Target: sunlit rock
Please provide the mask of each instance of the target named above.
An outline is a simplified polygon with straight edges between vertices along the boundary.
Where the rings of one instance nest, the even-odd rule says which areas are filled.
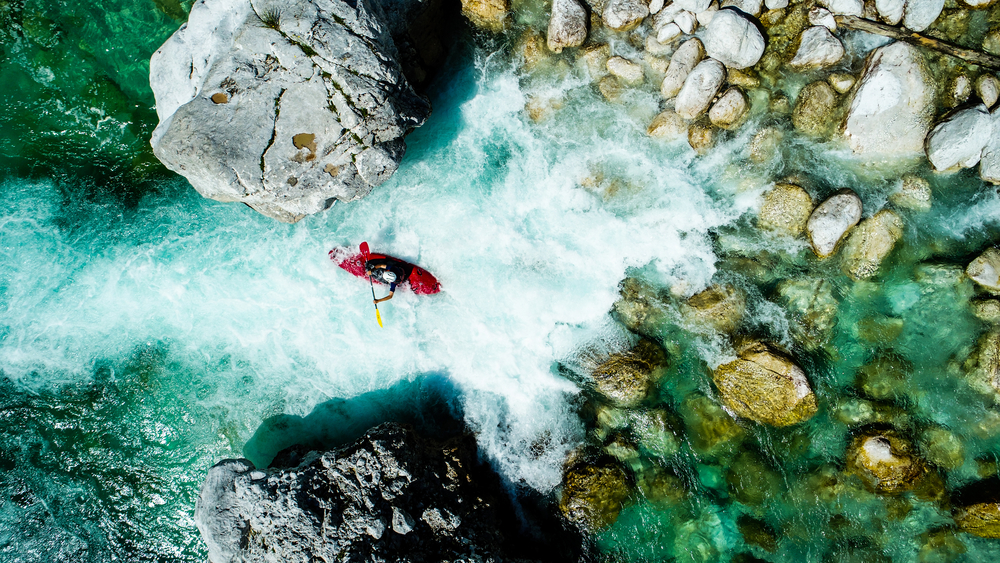
[[[675,52],[675,47],[672,41],[668,41],[662,43],[658,40],[656,35],[650,35],[646,38],[645,45],[645,49],[647,53],[657,56],[663,56],[670,55]]]
[[[658,13],[664,6],[665,0],[650,0],[648,7],[650,15],[654,15]]]
[[[695,37],[682,44],[673,55],[661,85],[661,95],[666,99],[670,99],[676,96],[683,86],[686,79],[691,71],[704,57],[705,52],[702,42]]]
[[[932,202],[932,192],[928,181],[918,176],[907,174],[902,177],[898,189],[889,195],[889,201],[897,207],[914,211],[924,212],[930,210]]]
[[[150,138],[154,153],[167,167],[183,175],[202,196],[221,201],[242,202],[272,218],[291,223],[329,208],[336,201],[352,201],[363,197],[394,174],[405,150],[404,135],[427,120],[430,105],[412,90],[396,60],[397,52],[381,10],[364,0],[351,4],[341,1],[303,4],[302,9],[268,12],[261,18],[248,0],[194,3],[188,23],[172,35],[150,59],[150,81],[160,122]]]
[[[612,354],[592,371],[591,376],[596,390],[614,403],[621,406],[633,406],[643,401],[649,394],[651,389],[662,376],[666,361],[666,355],[660,347],[647,340],[643,340],[634,348],[626,352]]]
[[[718,11],[707,26],[702,38],[707,55],[721,62],[726,66],[738,69],[742,69],[755,65],[760,59],[763,54],[765,45],[764,39],[758,28],[742,13],[733,9],[723,9]]]
[[[903,42],[895,42],[875,50],[869,55],[859,84],[856,88],[844,126],[844,134],[854,152],[871,156],[890,157],[911,157],[922,153],[925,139],[934,115],[936,92],[935,81],[920,50]]]
[[[627,84],[634,85],[641,83],[644,78],[644,73],[641,65],[620,56],[615,56],[608,59],[606,65],[609,73],[617,77]]]
[[[891,252],[903,233],[903,223],[901,218],[891,210],[881,210],[873,216],[861,222],[849,235],[844,245],[842,263],[843,270],[855,280],[866,279],[876,274],[882,262]]]
[[[982,49],[988,53],[996,55],[1000,55],[1000,25],[989,30],[983,39]]]
[[[587,45],[579,50],[578,59],[582,62],[592,79],[597,79],[607,74],[607,63],[611,55],[610,46],[605,43]]]
[[[983,151],[993,135],[993,126],[992,119],[985,105],[979,105],[955,112],[933,127],[928,135],[926,143],[926,154],[935,170],[946,170],[954,168],[970,168],[979,162]]]
[[[975,83],[975,89],[976,93],[985,105],[989,108],[993,108],[1000,96],[1000,79],[990,74],[981,74]]]
[[[972,83],[967,74],[961,73],[953,77],[949,83],[944,102],[947,107],[955,107],[965,103],[972,93]]]
[[[822,26],[833,32],[837,30],[837,25],[833,14],[827,9],[816,6],[811,8],[808,14],[808,19],[809,23],[815,26]]]
[[[814,137],[824,137],[831,134],[836,124],[835,119],[838,109],[839,97],[827,81],[816,81],[806,86],[801,90],[792,115],[792,122],[796,130],[806,135]]]
[[[861,16],[864,8],[863,0],[819,0],[819,3],[826,7],[832,13],[838,15],[842,15]]]
[[[658,333],[659,327],[667,321],[668,302],[669,298],[651,286],[634,278],[626,278],[620,285],[620,297],[613,306],[613,312],[617,320],[630,330],[637,333],[654,336]]]
[[[980,255],[971,261],[966,269],[966,274],[976,283],[986,289],[992,291],[1000,291],[1000,250],[990,247]]]
[[[991,114],[993,125],[993,133],[982,152],[979,168],[980,177],[985,181],[995,184],[1000,184],[1000,106],[993,110]]]
[[[631,437],[621,433],[614,433],[610,437],[604,447],[604,452],[618,460],[627,467],[629,467],[640,459],[640,453],[637,445]]]
[[[696,65],[687,76],[681,89],[677,95],[675,103],[675,110],[677,114],[686,119],[694,119],[707,111],[712,100],[721,87],[725,80],[726,72],[722,63],[712,58],[706,58]]]
[[[681,36],[683,33],[679,25],[673,22],[671,22],[658,29],[655,39],[659,43],[669,43]]]
[[[559,504],[561,511],[568,520],[589,531],[596,531],[615,522],[632,491],[632,484],[623,469],[615,462],[603,459],[595,463],[578,463],[568,468],[564,474],[563,484]]]
[[[547,49],[545,38],[536,30],[530,28],[525,30],[518,39],[517,50],[521,55],[524,70],[531,70],[548,62],[551,57],[551,52]]]
[[[975,317],[981,320],[992,323],[1000,322],[1000,300],[994,299],[978,299],[971,302],[972,310]]]
[[[649,14],[648,3],[643,0],[609,0],[602,14],[603,20],[606,26],[616,31],[628,31],[633,29],[639,25]]]
[[[477,27],[495,33],[502,31],[506,26],[510,13],[510,0],[461,0],[462,8],[462,14]]]
[[[715,144],[715,129],[711,126],[707,124],[699,122],[690,125],[688,129],[688,142],[692,149],[698,154],[702,156],[708,154]]]
[[[910,0],[906,2],[902,24],[908,29],[919,32],[928,28],[940,15],[946,0]]]
[[[821,258],[830,256],[836,251],[837,246],[849,230],[855,226],[860,220],[862,211],[862,201],[852,190],[842,189],[815,208],[806,225],[806,231],[814,252]]]
[[[762,10],[763,2],[762,0],[722,0],[721,4],[721,8],[734,7],[746,14],[756,17],[760,16]]]
[[[957,491],[954,500],[956,507],[953,514],[957,526],[962,531],[982,538],[1000,539],[1000,481],[995,476],[965,486]]]
[[[794,57],[788,65],[799,70],[822,68],[835,64],[841,60],[845,53],[843,45],[825,26],[814,26],[805,30],[802,35],[800,45]]]
[[[737,345],[738,360],[717,367],[713,373],[713,380],[718,388],[724,405],[739,416],[774,426],[787,426],[800,423],[812,417],[817,411],[816,399],[803,370],[784,353],[760,341],[746,340]]]
[[[799,186],[787,183],[780,183],[764,195],[763,203],[757,218],[757,224],[759,228],[772,231],[789,236],[796,237],[803,233],[813,209],[813,201],[809,194]]]
[[[655,116],[647,130],[648,136],[672,140],[687,136],[688,122],[672,110],[667,110]]]
[[[921,450],[926,460],[935,465],[947,470],[954,470],[962,466],[965,461],[965,446],[957,435],[943,427],[932,427],[925,430],[921,435],[919,442]]]
[[[827,341],[835,324],[839,303],[833,293],[832,284],[825,279],[803,279],[801,280],[787,280],[779,284],[777,290],[792,315],[791,332],[796,341],[808,350],[817,349]]]
[[[682,11],[674,17],[673,23],[677,25],[681,32],[686,35],[693,33],[698,24],[695,14],[688,11]]]
[[[854,438],[847,451],[846,460],[848,471],[860,477],[867,487],[875,492],[886,494],[898,494],[914,488],[926,471],[926,467],[917,455],[912,444],[891,430],[864,433]]]
[[[992,396],[1000,402],[1000,329],[994,328],[980,337],[974,350],[964,363],[964,367],[969,383],[973,388],[987,396]]]
[[[742,442],[746,435],[746,431],[724,410],[717,404],[706,396],[699,394],[691,394],[684,398],[681,408],[681,412],[692,446],[703,456],[714,457],[733,452]]]
[[[556,111],[562,108],[563,100],[559,98],[555,98],[540,96],[529,96],[525,105],[525,110],[533,121],[537,123],[544,121],[551,117]]]
[[[849,74],[841,73],[834,73],[827,77],[828,82],[838,94],[847,94],[856,82],[855,77]]]
[[[754,136],[750,143],[749,150],[749,155],[752,162],[759,164],[768,162],[780,155],[780,147],[784,137],[783,133],[778,129],[774,127],[764,127]]]
[[[746,309],[746,297],[744,292],[739,288],[729,285],[713,285],[703,291],[696,294],[687,300],[682,310],[685,318],[696,325],[705,326],[717,331],[725,333],[732,333],[739,326]]]
[[[719,7],[718,2],[713,0],[709,4],[704,10],[696,12],[697,19],[700,26],[708,26],[711,22],[717,12],[718,14]]]
[[[557,53],[561,52],[563,48],[581,46],[586,39],[587,35],[587,18],[585,9],[578,0],[553,0],[547,35],[547,44],[550,50]]]
[[[886,23],[890,25],[897,25],[902,20],[905,6],[906,0],[875,0],[875,4],[880,18]]]
[[[787,7],[789,3],[789,0],[765,0],[764,4],[767,10],[777,10],[782,9]]]
[[[714,125],[723,129],[735,129],[742,125],[748,113],[749,107],[749,103],[746,96],[739,88],[731,87],[725,91],[711,107],[708,114],[710,122]]]

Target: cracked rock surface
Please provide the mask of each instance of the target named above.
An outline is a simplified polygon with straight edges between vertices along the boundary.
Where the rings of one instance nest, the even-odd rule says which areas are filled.
[[[250,562],[376,561],[406,562],[455,561],[523,561],[505,556],[505,547],[518,539],[504,536],[503,530],[511,528],[511,516],[496,478],[478,464],[475,443],[471,436],[461,436],[440,444],[426,440],[404,426],[389,422],[370,430],[355,443],[323,453],[310,452],[301,457],[294,449],[282,451],[272,464],[285,468],[258,470],[247,459],[223,460],[209,470],[196,504],[195,521],[208,547],[211,563]]]
[[[160,122],[151,139],[155,155],[169,168],[184,176],[203,196],[222,201],[243,202],[263,214],[289,223],[331,207],[335,201],[350,201],[362,197],[394,174],[406,148],[402,136],[425,121],[431,111],[428,102],[416,94],[402,73],[390,32],[394,26],[377,0],[301,0],[294,2],[275,0],[198,0],[191,9],[189,19],[150,59],[150,78]],[[408,12],[395,9],[394,17]]]

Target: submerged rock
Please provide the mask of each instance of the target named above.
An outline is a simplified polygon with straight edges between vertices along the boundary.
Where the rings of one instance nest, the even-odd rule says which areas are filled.
[[[618,464],[610,460],[603,459],[593,464],[582,462],[569,467],[564,474],[563,486],[561,494],[560,508],[565,517],[588,531],[596,531],[615,522],[632,492],[633,485],[625,472]]]
[[[760,60],[765,48],[765,42],[762,34],[750,19],[738,10],[728,8],[719,10],[712,18],[706,29],[702,38],[707,54],[711,57],[721,62],[727,67],[738,69],[743,69],[753,66]]]
[[[823,345],[828,339],[837,321],[836,317],[839,305],[833,294],[833,286],[829,281],[822,279],[803,279],[801,280],[787,280],[779,284],[777,289],[779,294],[787,304],[789,312],[792,313],[791,333],[795,340],[808,350],[813,350]]]
[[[981,393],[993,396],[1000,402],[1000,329],[994,328],[981,336],[974,351],[965,362],[964,367],[971,386]]]
[[[965,448],[960,438],[946,428],[938,427],[932,427],[923,432],[920,439],[921,450],[928,461],[937,466],[947,470],[954,470],[962,466],[965,461]]]
[[[214,563],[279,561],[290,562],[350,560],[432,561],[481,558],[507,559],[506,551],[512,538],[504,538],[502,530],[512,528],[500,518],[506,514],[498,478],[479,466],[475,444],[470,435],[439,444],[420,438],[411,430],[395,424],[385,424],[369,431],[353,444],[323,454],[309,453],[295,468],[258,470],[246,460],[224,460],[210,469],[195,507],[195,520]]]
[[[782,352],[762,342],[747,339],[737,346],[738,360],[717,367],[713,373],[713,379],[720,392],[723,403],[739,416],[774,426],[787,426],[800,423],[812,417],[817,412],[817,403],[804,371]]]
[[[884,259],[890,254],[896,243],[903,235],[903,224],[901,218],[895,213],[889,210],[881,210],[873,216],[860,223],[850,234],[844,246],[842,267],[847,274],[856,280],[866,279],[875,275]]]
[[[847,470],[860,477],[867,487],[875,492],[886,494],[898,494],[916,487],[920,478],[925,474],[926,468],[921,460],[916,455],[912,444],[891,430],[864,433],[854,438],[847,451]]]
[[[932,198],[932,192],[928,181],[918,176],[907,174],[902,177],[899,185],[899,189],[889,195],[889,201],[895,206],[906,209],[923,212],[930,210]]]
[[[428,102],[416,95],[402,73],[382,9],[374,0],[306,2],[298,8],[258,13],[248,0],[220,0],[194,3],[188,21],[155,52],[150,61],[150,80],[160,121],[150,140],[157,157],[170,169],[184,176],[203,196],[222,201],[242,202],[268,216],[290,223],[328,208],[336,201],[351,201],[362,197],[393,175],[405,151],[404,135],[424,122],[431,111]]]
[[[955,500],[957,506],[953,514],[957,527],[964,532],[983,538],[1000,539],[1000,481],[995,477],[967,485],[958,491]]]
[[[806,135],[814,137],[825,137],[831,134],[834,128],[839,106],[839,97],[827,81],[821,80],[807,85],[801,90],[792,115],[792,122],[796,130]]]
[[[770,467],[760,455],[750,450],[744,450],[738,454],[726,472],[726,479],[730,496],[742,504],[753,506],[759,506],[779,494],[782,483],[781,476]]]
[[[994,133],[992,119],[985,105],[979,105],[956,112],[934,126],[926,140],[926,155],[935,170],[946,170],[954,168],[970,168],[979,163],[983,151]]]
[[[665,352],[657,345],[647,340],[641,340],[635,348],[626,352],[613,354],[593,370],[592,377],[596,390],[616,404],[622,406],[634,406],[645,399],[654,385],[661,377],[667,360]]]
[[[967,276],[980,286],[990,291],[996,292],[1000,291],[1000,250],[994,247],[990,247],[980,255],[969,263],[965,271]]]
[[[715,457],[730,453],[739,447],[746,435],[746,431],[723,409],[713,401],[704,395],[694,393],[685,397],[681,408],[681,412],[692,446],[702,455],[709,457]]]
[[[859,197],[852,191],[847,188],[839,191],[815,208],[806,225],[806,231],[813,249],[817,256],[822,258],[830,256],[836,251],[837,246],[851,228],[859,222],[862,211],[862,203]]]
[[[606,65],[609,73],[617,77],[627,84],[633,85],[642,83],[644,78],[644,72],[640,65],[621,56],[615,56],[608,59]]]
[[[561,52],[563,48],[581,46],[587,38],[587,19],[585,10],[578,0],[553,0],[547,36],[547,44],[550,50],[557,53]]]
[[[993,110],[991,114],[993,125],[993,134],[983,150],[979,167],[980,176],[982,180],[995,184],[1000,184],[1000,106]]]
[[[804,230],[813,209],[813,203],[809,194],[802,188],[794,184],[784,183],[779,183],[771,190],[765,194],[763,203],[757,218],[758,227],[794,237],[799,236]]]
[[[868,58],[859,84],[856,88],[844,126],[844,134],[854,152],[875,157],[912,157],[922,152],[925,138],[933,118],[936,93],[935,81],[919,49],[904,42],[895,42],[872,51]]]

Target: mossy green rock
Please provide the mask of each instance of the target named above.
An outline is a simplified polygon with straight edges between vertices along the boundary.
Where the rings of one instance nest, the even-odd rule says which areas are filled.
[[[750,451],[742,451],[726,472],[726,479],[730,496],[742,504],[753,506],[760,506],[768,500],[778,494],[782,481],[780,477],[774,470],[770,468],[760,456]]]
[[[737,347],[738,359],[718,367],[713,373],[713,379],[720,392],[723,403],[739,416],[774,426],[788,426],[808,420],[817,412],[817,401],[803,370],[790,358],[782,352],[760,341],[746,340]]]
[[[746,543],[757,546],[769,552],[775,552],[777,548],[777,536],[774,530],[764,522],[756,519],[747,515],[741,515],[737,520],[737,526]]]
[[[886,494],[898,494],[916,487],[920,479],[926,472],[926,467],[916,454],[912,445],[894,431],[886,431],[865,433],[854,438],[847,452],[847,465],[848,471],[860,477],[867,487],[874,492]]]
[[[844,272],[856,280],[868,279],[877,273],[882,262],[890,253],[903,233],[903,223],[901,218],[895,213],[889,210],[882,210],[871,217],[861,222],[850,234],[844,246],[842,267]]]
[[[713,285],[688,299],[684,309],[684,313],[688,320],[701,326],[706,326],[723,333],[732,333],[740,323],[746,310],[746,297],[743,291],[733,286],[727,285]]]
[[[967,506],[958,510],[955,516],[955,522],[961,530],[980,537],[996,539],[1000,539],[1000,502],[987,502]]]
[[[796,341],[811,351],[818,348],[827,341],[835,324],[839,303],[833,293],[833,284],[823,279],[786,280],[778,285],[778,292],[787,305],[787,309],[792,315],[791,332]]]
[[[661,377],[666,361],[666,354],[655,344],[643,339],[636,347],[627,352],[612,354],[593,371],[592,376],[596,390],[614,403],[621,406],[634,406],[645,399],[656,382]]]
[[[681,412],[691,443],[697,452],[708,457],[714,457],[731,452],[738,447],[746,436],[746,431],[724,410],[720,406],[704,395],[694,394],[687,396],[682,403]]]
[[[613,306],[613,313],[619,322],[631,331],[641,334],[652,336],[656,334],[660,326],[667,322],[668,316],[667,312],[669,298],[649,285],[634,278],[626,278],[620,285],[620,297]]]
[[[837,120],[839,97],[830,84],[824,80],[821,80],[810,84],[803,88],[799,95],[792,117],[792,121],[796,130],[810,137],[825,137],[830,135]]]
[[[992,396],[1000,401],[1000,329],[994,328],[980,338],[974,351],[966,361],[964,365],[968,380],[971,386],[981,393]]]
[[[624,470],[614,462],[603,461],[596,464],[580,463],[569,468],[564,475],[563,488],[560,501],[560,509],[566,518],[587,530],[594,531],[614,523],[618,517],[632,491],[632,486]]]

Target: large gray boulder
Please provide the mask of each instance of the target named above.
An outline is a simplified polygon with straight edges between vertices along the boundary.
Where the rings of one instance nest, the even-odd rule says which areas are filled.
[[[851,228],[859,222],[862,212],[862,203],[857,194],[847,188],[839,191],[819,205],[812,213],[806,225],[806,230],[811,244],[816,255],[822,258],[832,255],[840,242]]]
[[[923,151],[923,144],[933,118],[936,93],[935,82],[922,53],[916,48],[904,42],[895,42],[874,50],[866,62],[862,77],[856,88],[844,126],[844,134],[854,152],[875,158],[914,157]]]
[[[907,0],[904,10],[903,26],[911,30],[919,32],[924,30],[932,24],[938,17],[941,13],[946,0]]]
[[[677,114],[686,119],[694,119],[708,110],[710,103],[724,83],[726,75],[725,67],[717,60],[710,58],[705,58],[689,74],[675,100],[675,110]]]
[[[617,31],[627,31],[633,29],[639,25],[649,14],[648,4],[643,0],[609,0],[603,12],[602,17],[605,25],[610,28]]]
[[[421,561],[462,560],[466,561],[507,560],[504,550],[511,538],[503,538],[505,501],[496,477],[479,465],[474,441],[468,436],[439,444],[421,437],[408,428],[392,423],[373,428],[353,444],[324,453],[310,452],[302,457],[298,452],[278,454],[273,469],[258,470],[247,460],[224,460],[210,469],[195,506],[195,522],[207,545],[211,563],[301,562],[324,561]]]
[[[789,65],[800,70],[816,68],[821,68],[835,64],[843,58],[845,51],[843,44],[824,26],[813,26],[805,30],[802,34],[799,48]]]
[[[954,168],[970,168],[979,163],[983,151],[991,139],[993,132],[993,120],[985,105],[980,104],[958,111],[950,115],[935,126],[928,135],[925,148],[928,159],[935,170],[946,170]]]
[[[742,69],[755,65],[763,55],[765,44],[764,37],[756,26],[748,17],[738,10],[727,8],[718,11],[711,19],[702,38],[707,55],[723,63],[727,68]]]
[[[375,0],[303,0],[292,5],[275,0],[201,0],[192,7],[188,22],[172,35],[150,59],[150,78],[160,122],[150,139],[155,154],[166,166],[182,175],[204,196],[221,201],[242,202],[268,216],[290,223],[328,208],[336,201],[351,201],[362,197],[389,178],[397,168],[405,150],[404,135],[425,121],[431,108],[411,87],[401,72],[385,13]]]

